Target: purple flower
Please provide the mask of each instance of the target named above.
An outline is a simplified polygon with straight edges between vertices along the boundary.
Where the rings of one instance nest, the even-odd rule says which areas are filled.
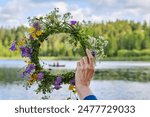
[[[39,30],[40,30],[40,25],[38,21],[33,23],[33,27],[34,27],[36,31]]]
[[[26,74],[24,71],[22,74],[22,78],[25,78]]]
[[[55,85],[53,89],[60,90],[58,89],[63,88],[59,85]]]
[[[38,80],[40,81],[44,78],[44,74],[42,73],[38,73]]]
[[[36,69],[35,68],[35,65],[33,64],[29,64],[26,69],[25,73],[30,74],[32,70]]]
[[[78,22],[74,20],[70,21],[71,26],[72,25],[74,25]]]
[[[91,53],[93,56],[94,58],[96,55],[96,51],[94,49]]]
[[[57,90],[61,88],[61,86],[60,86],[62,83],[62,77],[61,76],[57,76],[57,77],[53,84],[54,85],[54,89],[56,89]]]
[[[62,81],[62,77],[61,76],[57,76],[57,77],[53,84],[56,85],[61,85]]]
[[[71,79],[70,82],[71,85],[75,85],[75,79]]]
[[[28,47],[22,47],[24,46],[20,47],[21,53],[22,53],[22,57],[29,57],[30,59],[31,55],[32,49]]]
[[[11,46],[10,49],[11,51],[15,51],[16,49],[16,41],[14,41]]]

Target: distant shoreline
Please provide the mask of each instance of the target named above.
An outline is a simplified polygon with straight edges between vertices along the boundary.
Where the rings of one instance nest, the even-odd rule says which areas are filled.
[[[138,57],[107,57],[100,60],[102,61],[150,61],[150,56],[142,56]],[[45,60],[78,60],[82,57],[40,57],[40,59]],[[23,60],[23,58],[19,57],[0,57],[0,60]]]

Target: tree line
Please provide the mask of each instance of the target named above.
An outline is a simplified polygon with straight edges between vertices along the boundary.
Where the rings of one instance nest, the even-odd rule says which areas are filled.
[[[146,56],[150,56],[150,26],[145,21],[144,23],[131,21],[123,20],[118,20],[114,22],[111,21],[98,23],[87,23],[83,26],[87,29],[89,35],[95,36],[96,37],[100,35],[107,39],[109,43],[105,50],[105,54],[109,57],[133,57]],[[70,44],[66,43],[65,40],[69,37],[65,34],[56,34],[58,35],[53,35],[49,37],[48,41],[43,43],[40,51],[40,55],[43,56],[52,56],[61,57],[59,56],[65,57],[63,56],[71,57],[76,56],[78,57],[79,55]],[[11,45],[11,43],[15,40],[22,39],[24,35],[24,33],[27,29],[27,27],[21,26],[20,27],[12,28],[5,28],[1,27],[0,30],[0,48],[1,52],[0,53],[0,57],[9,57],[20,56],[19,52],[12,53],[9,49]]]

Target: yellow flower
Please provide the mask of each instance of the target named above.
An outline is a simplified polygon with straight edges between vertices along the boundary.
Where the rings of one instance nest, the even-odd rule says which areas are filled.
[[[30,85],[32,85],[34,81],[33,80],[29,80],[26,82]]]
[[[25,61],[28,65],[31,64],[33,63],[30,61],[26,61],[25,59],[24,63]]]
[[[76,85],[70,85],[68,89],[71,90],[75,95],[77,92],[75,86]]]
[[[18,42],[17,44],[20,46],[23,46],[25,43],[25,39],[23,39],[19,41]]]
[[[35,32],[35,28],[34,27],[30,27],[32,28],[29,28],[29,33],[31,33]]]
[[[70,85],[69,88],[69,90],[74,90],[75,88],[75,86],[74,85]]]
[[[38,36],[42,35],[42,31],[38,30],[36,33],[37,37]]]
[[[34,40],[36,38],[36,34],[35,33],[31,33],[33,34],[31,35]]]
[[[38,75],[36,74],[32,74],[31,76],[31,80],[36,81],[38,79]]]
[[[32,62],[30,61],[28,61],[28,64],[32,64]]]

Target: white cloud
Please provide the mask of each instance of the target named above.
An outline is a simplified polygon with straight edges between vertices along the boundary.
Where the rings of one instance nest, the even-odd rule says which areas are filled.
[[[92,8],[95,12],[96,16],[100,16],[103,17],[104,20],[108,20],[108,19],[112,20],[121,19],[125,19],[139,21],[143,21],[145,20],[149,21],[150,19],[150,17],[147,17],[149,13],[150,9],[149,4],[150,4],[150,0],[143,0],[145,1],[141,0],[87,0],[91,2],[93,6],[96,6]]]
[[[33,2],[30,0],[12,0],[6,3],[8,4],[4,5],[6,6],[0,7],[0,17],[1,25],[7,26],[8,25],[17,26],[22,24],[26,22],[23,21],[26,20],[27,17],[31,15],[31,18],[33,15],[40,16],[45,14],[57,7],[61,9],[61,13],[64,13],[68,11],[67,4],[64,2],[52,2],[54,1],[50,2],[49,1],[43,2]],[[46,11],[48,12],[45,12],[44,10],[47,9]],[[31,14],[33,12],[32,16]],[[3,21],[3,25],[2,23]]]
[[[129,6],[137,7],[144,8],[149,7],[150,1],[150,0],[143,0],[145,1],[141,0],[127,0],[126,4]]]
[[[92,3],[98,5],[109,5],[110,6],[116,3],[118,1],[116,0],[88,0]]]
[[[74,1],[69,1],[69,2],[62,0],[57,0],[59,1],[53,0],[46,0],[38,2],[35,0],[10,0],[6,5],[2,6],[0,6],[0,19],[1,23],[0,25],[15,25],[17,26],[21,24],[27,24],[27,22],[25,22],[27,17],[30,16],[37,15],[35,16],[43,15],[47,13],[55,8],[59,8],[60,9],[60,13],[62,14],[66,12],[71,12],[75,20],[79,20],[82,21],[82,20],[98,22],[103,20],[107,21],[108,20],[125,19],[129,19],[138,20],[140,21],[145,19],[145,20],[149,21],[150,17],[149,10],[150,10],[149,3],[150,5],[150,0],[100,0],[88,0],[78,1],[80,0]]]
[[[141,14],[142,10],[141,8],[136,8],[132,9],[134,8],[130,8],[126,10],[128,12],[134,15],[135,16],[139,16],[137,15]]]
[[[59,8],[61,13],[68,12],[68,4],[67,4],[64,2],[53,2],[52,4],[53,8]]]
[[[9,1],[5,6],[1,7],[0,12],[1,16],[0,14],[0,21],[3,22],[8,25],[20,25],[22,20],[23,14],[23,10],[22,3],[20,1],[16,0],[11,0],[13,1]]]

